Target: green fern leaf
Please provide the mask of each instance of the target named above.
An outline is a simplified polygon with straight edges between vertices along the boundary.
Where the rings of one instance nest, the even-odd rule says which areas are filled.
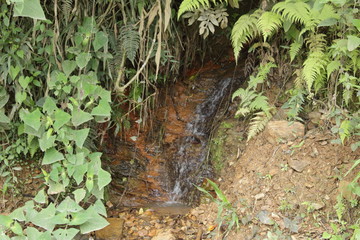
[[[327,63],[326,55],[322,52],[320,51],[316,51],[309,54],[308,58],[304,61],[303,66],[303,72],[302,70],[304,80],[305,80],[308,90],[311,91],[313,84],[322,72],[323,72],[324,74]]]
[[[271,110],[270,109],[268,102],[268,98],[267,97],[262,95],[258,95],[250,104],[249,106],[251,110],[260,110],[266,113],[267,113]]]
[[[246,14],[241,16],[237,21],[234,26],[232,30],[231,37],[232,44],[236,61],[245,43],[249,42],[252,39],[259,35],[259,31],[257,25],[258,20],[261,15],[262,11],[263,10],[258,10],[251,14],[252,15]]]
[[[244,116],[248,115],[250,113],[250,109],[248,108],[239,108],[235,114],[235,117]]]
[[[272,11],[282,15],[282,17],[291,21],[294,23],[300,23],[305,25],[306,27],[311,21],[310,7],[308,4],[301,0],[297,0],[295,1],[291,0],[287,0],[287,1],[277,3],[273,8]]]
[[[140,37],[135,25],[128,25],[121,28],[120,36],[121,46],[123,50],[126,54],[127,58],[134,64],[134,62],[140,43]]]
[[[271,111],[268,113],[264,112],[260,112],[256,113],[254,118],[252,118],[249,129],[248,134],[247,141],[248,141],[259,133],[264,129],[266,125],[272,117]]]
[[[335,71],[339,69],[341,65],[340,61],[338,60],[334,60],[332,61],[328,64],[326,69],[327,73],[327,79],[329,79],[331,74]]]
[[[62,3],[62,9],[64,16],[64,17],[67,23],[69,20],[70,14],[73,8],[73,0],[63,0]]]
[[[282,19],[280,15],[274,12],[266,12],[262,14],[258,21],[258,26],[263,35],[264,39],[264,42],[270,36],[271,36],[274,31],[277,31],[282,24]]]
[[[290,46],[290,50],[289,51],[291,62],[293,61],[300,50],[303,44],[303,42],[297,41],[293,42]]]
[[[180,5],[179,7],[178,14],[178,20],[182,14],[188,11],[193,11],[198,9],[202,7],[207,8],[211,7],[210,6],[210,1],[208,0],[183,0]],[[210,0],[215,4],[229,1],[227,0]]]

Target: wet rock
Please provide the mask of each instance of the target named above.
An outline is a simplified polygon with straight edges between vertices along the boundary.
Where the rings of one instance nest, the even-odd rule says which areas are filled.
[[[288,125],[291,124],[287,121],[283,120],[278,120],[280,121],[270,121],[267,125],[264,132],[266,138],[271,144],[275,144],[279,141],[292,141],[296,139],[296,138],[303,137],[305,132],[305,127],[302,123],[296,122],[292,123],[294,124]]]
[[[100,240],[114,240],[121,239],[122,235],[123,229],[124,220],[120,218],[109,218],[106,220],[110,223],[108,226],[103,229],[99,230],[95,232],[96,238]]]
[[[171,231],[172,230],[168,230],[163,232],[158,233],[155,237],[152,238],[152,240],[175,240],[175,238]]]
[[[293,160],[292,159],[288,161],[289,166],[293,169],[298,172],[302,172],[309,164],[309,163],[305,161]]]

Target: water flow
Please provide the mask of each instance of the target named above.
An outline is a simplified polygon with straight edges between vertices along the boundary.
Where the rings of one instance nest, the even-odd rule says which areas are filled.
[[[198,184],[201,180],[201,176],[204,172],[203,164],[207,157],[208,141],[214,118],[224,99],[228,94],[231,86],[232,78],[225,78],[217,83],[213,88],[209,90],[209,93],[206,99],[196,107],[194,120],[187,124],[186,131],[187,136],[182,139],[179,148],[172,161],[173,165],[173,176],[175,176],[171,193],[171,201],[191,201],[190,190],[194,188],[194,184]]]

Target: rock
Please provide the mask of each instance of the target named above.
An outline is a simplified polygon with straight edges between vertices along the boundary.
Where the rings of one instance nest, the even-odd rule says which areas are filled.
[[[144,229],[140,230],[139,229],[138,233],[140,237],[143,237],[148,235],[148,231]]]
[[[309,164],[309,163],[305,161],[293,160],[292,159],[288,161],[289,166],[293,169],[298,172],[302,172]]]
[[[321,202],[322,203],[315,203],[313,204],[314,210],[319,210],[325,207],[325,204]]]
[[[295,123],[291,124],[287,121],[283,120],[278,120],[280,121],[270,121],[267,125],[264,131],[266,138],[271,144],[275,144],[279,141],[292,141],[296,139],[297,138],[303,137],[305,132],[305,127],[302,123],[298,122],[293,122]]]
[[[321,122],[322,114],[318,111],[314,111],[312,112],[311,112],[308,114],[309,120],[313,123],[317,125]]]
[[[123,228],[124,220],[120,218],[107,218],[107,220],[110,224],[103,229],[99,230],[95,232],[96,238],[100,240],[114,240],[121,239],[122,237]]]
[[[171,230],[169,230],[162,232],[158,233],[155,237],[152,238],[152,240],[175,240],[175,238],[173,234],[172,235]]]
[[[255,194],[255,199],[258,200],[259,200],[265,197],[265,194],[264,193],[260,193],[256,195]]]

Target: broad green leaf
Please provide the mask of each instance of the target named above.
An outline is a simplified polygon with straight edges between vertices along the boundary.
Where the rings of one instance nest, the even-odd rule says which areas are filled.
[[[56,138],[56,136],[52,136],[48,137],[47,134],[43,134],[43,135],[39,140],[39,145],[42,151],[46,151],[48,149],[52,147],[54,147],[54,143]]]
[[[28,133],[26,134],[37,136],[35,137],[41,138],[43,135],[45,131],[45,126],[43,125],[41,125],[40,129],[36,131],[35,129],[27,125],[24,125],[24,133]]]
[[[10,77],[14,80],[18,75],[20,71],[21,70],[19,66],[17,65],[16,67],[12,66],[10,66],[10,70],[9,73]]]
[[[38,131],[41,125],[41,123],[40,119],[42,115],[38,108],[37,109],[30,113],[25,113],[22,120],[23,120],[25,124],[31,127],[36,131]]]
[[[78,64],[74,61],[70,60],[65,60],[62,64],[63,70],[66,76],[69,77],[72,72],[76,69],[77,65]]]
[[[44,12],[42,8],[39,0],[25,0],[23,1],[16,1],[15,3],[14,12],[14,16],[29,17],[34,19],[45,20],[46,20],[46,18]]]
[[[100,31],[95,34],[95,38],[93,42],[93,45],[95,52],[99,50],[101,48],[107,45],[108,41],[108,37],[107,34],[101,31]]]
[[[3,108],[8,101],[10,97],[9,94],[8,95],[4,87],[2,90],[0,87],[0,109]]]
[[[111,181],[111,177],[110,173],[109,173],[106,171],[102,169],[100,169],[98,173],[98,185],[100,190],[104,187],[108,185]]]
[[[92,206],[88,208],[87,211],[88,212],[90,217],[86,222],[81,225],[80,226],[81,233],[84,234],[101,229],[105,227],[110,224],[105,220],[105,219],[98,214],[94,208]]]
[[[45,101],[43,105],[43,110],[49,114],[50,114],[56,110],[58,109],[55,102],[53,98],[50,97],[46,97]]]
[[[360,19],[353,19],[352,21],[354,25],[358,30],[359,32],[360,30]]]
[[[32,223],[47,230],[51,232],[54,228],[56,224],[52,222],[56,213],[56,209],[54,204],[52,202],[48,207],[42,210],[31,219]]]
[[[10,123],[10,119],[1,111],[0,112],[0,123],[7,123],[5,124]]]
[[[89,173],[87,173],[87,178],[85,184],[86,187],[89,192],[91,192],[94,186],[94,182],[93,175],[89,175]]]
[[[53,236],[57,239],[55,240],[65,240],[74,239],[74,238],[79,231],[80,230],[73,228],[69,228],[71,229],[59,229],[53,232]]]
[[[20,86],[24,89],[25,89],[27,88],[29,83],[30,83],[31,79],[32,78],[28,77],[20,76],[18,81],[19,81]]]
[[[86,129],[77,130],[73,130],[71,134],[72,134],[70,138],[75,141],[76,146],[80,148],[80,149],[82,148],[85,141],[88,136],[90,129],[91,128],[84,128]]]
[[[42,233],[37,230],[36,228],[32,227],[27,227],[25,230],[25,232],[27,235],[29,239],[42,239],[41,237]]]
[[[61,192],[65,192],[65,188],[64,184],[63,184],[59,182],[55,182],[51,180],[48,180],[48,182],[49,188],[47,192],[49,195],[63,193]]]
[[[68,196],[60,203],[61,204],[57,207],[57,211],[67,213],[71,212],[71,213],[75,212],[79,212],[84,209],[81,207],[73,200]]]
[[[86,66],[91,58],[91,54],[89,53],[80,53],[76,58],[76,62],[77,66],[81,69],[85,67],[86,67]]]
[[[82,201],[86,194],[86,191],[85,190],[81,188],[82,189],[78,189],[73,192],[75,198],[75,202],[78,203],[81,201]]]
[[[27,94],[26,92],[18,91],[15,93],[15,99],[18,104],[20,104],[27,98]]]
[[[109,117],[111,112],[111,108],[109,104],[106,100],[102,99],[101,99],[97,107],[94,108],[91,113],[92,115],[99,116]]]
[[[356,49],[360,44],[360,38],[356,36],[350,35],[348,37],[348,42],[347,47],[348,51],[352,51]]]
[[[99,94],[101,98],[102,99],[108,102],[111,102],[111,92],[102,88],[101,89],[100,94]]]
[[[13,219],[15,219],[19,221],[25,221],[26,219],[24,213],[24,208],[20,207],[22,208],[18,208],[13,211],[9,216]]]
[[[55,120],[54,127],[55,131],[58,131],[61,127],[67,123],[68,123],[71,118],[71,116],[67,113],[60,109],[58,109],[55,113]]]
[[[87,163],[79,166],[76,166],[74,172],[73,176],[78,186],[83,180],[85,175],[85,172],[86,174],[88,168],[88,164]]]
[[[93,206],[97,213],[101,214],[102,216],[107,217],[106,209],[103,203],[100,199],[98,199]]]
[[[13,222],[13,219],[11,217],[4,215],[0,215],[0,225],[4,226],[8,228],[10,227]]]
[[[21,236],[23,235],[23,231],[21,225],[16,221],[15,221],[10,228],[11,231],[16,234]]]
[[[80,225],[84,223],[90,219],[91,218],[90,214],[92,214],[87,210],[82,210],[84,211],[76,212],[71,214],[72,218],[70,223],[68,224],[72,226],[76,225]]]
[[[34,201],[38,202],[36,203],[44,204],[46,201],[46,197],[45,190],[43,189],[41,189],[37,194],[34,199]]]
[[[72,122],[75,127],[76,127],[88,121],[93,119],[92,115],[89,113],[85,112],[80,109],[74,109],[74,111],[72,113]]]
[[[50,164],[63,160],[64,158],[63,154],[59,152],[58,152],[54,147],[47,150],[46,151],[43,160],[42,165]]]

